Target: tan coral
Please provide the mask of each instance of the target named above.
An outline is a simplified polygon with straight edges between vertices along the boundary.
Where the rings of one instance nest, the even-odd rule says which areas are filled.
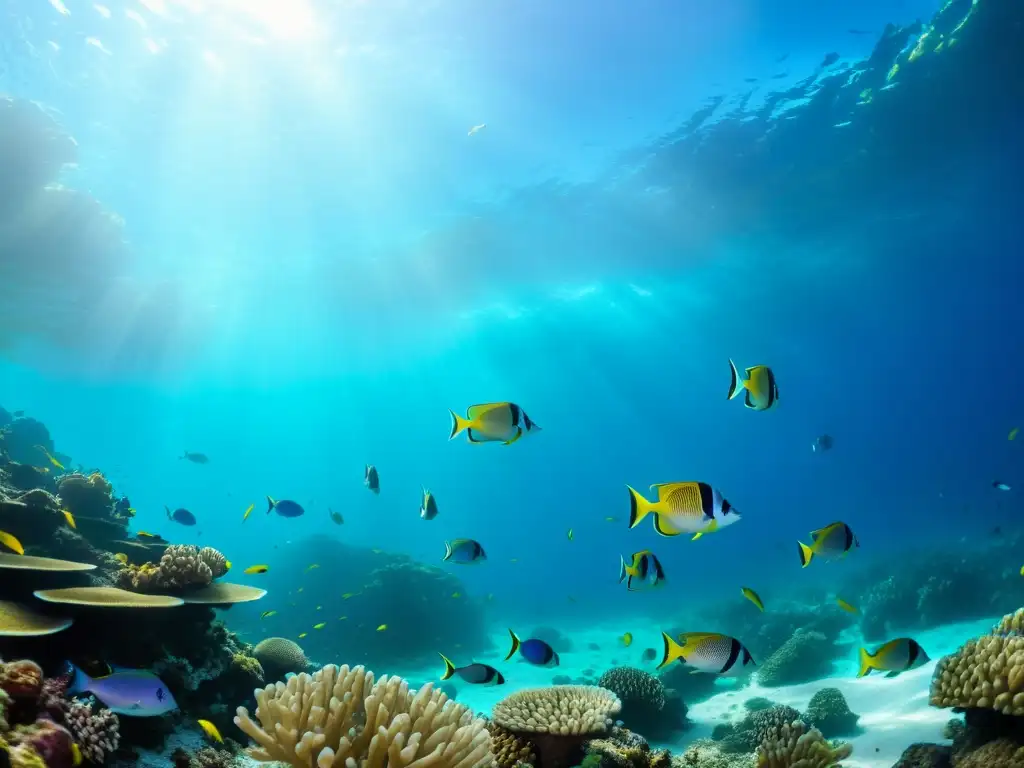
[[[596,735],[605,733],[612,724],[612,716],[621,710],[621,701],[609,690],[595,686],[559,685],[543,688],[527,689],[516,692],[503,699],[494,707],[493,716],[496,723],[514,732],[547,733],[562,735]]]
[[[164,552],[159,564],[145,563],[141,565],[128,565],[118,573],[118,584],[125,588],[144,592],[174,590],[209,586],[214,579],[225,574],[228,570],[225,558],[221,553],[210,547],[199,548],[192,545],[169,545]]]
[[[487,726],[491,736],[492,750],[498,768],[515,768],[522,763],[534,765],[537,759],[534,745],[523,735],[518,735],[491,721]]]
[[[992,709],[1007,715],[1024,716],[1024,608],[1005,616],[990,634],[969,641],[955,653],[940,659],[932,679],[930,703],[937,707]]]
[[[757,749],[757,768],[831,768],[839,765],[839,761],[850,756],[853,748],[848,744],[833,748],[816,728],[808,729],[802,721],[798,720],[772,729]]]
[[[328,665],[311,676],[305,673],[255,691],[257,705],[255,722],[244,707],[238,708],[234,723],[258,744],[246,751],[259,762],[280,761],[298,768],[385,768],[490,768],[493,764],[490,737],[483,719],[474,717],[471,709],[451,700],[429,683],[417,691],[410,690],[405,679],[386,675],[375,681],[374,674],[361,667]]]

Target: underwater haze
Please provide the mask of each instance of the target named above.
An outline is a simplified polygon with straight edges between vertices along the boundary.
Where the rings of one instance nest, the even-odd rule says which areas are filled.
[[[482,711],[520,687],[599,682],[606,670],[627,664],[654,676],[680,632],[715,632],[739,641],[759,667],[802,631],[822,634],[817,661],[777,684],[723,678],[690,695],[676,724],[652,733],[624,716],[628,727],[678,754],[756,693],[802,710],[819,681],[834,680],[854,709],[876,706],[888,682],[907,703],[905,732],[893,713],[864,712],[849,767],[889,768],[913,741],[943,742],[941,712],[928,708],[929,668],[908,660],[899,680],[857,680],[859,648],[912,637],[934,662],[1022,605],[1022,370],[1020,184],[1024,167],[1024,9],[1010,0],[811,2],[807,0],[443,0],[10,0],[0,12],[0,407],[0,500],[32,506],[20,494],[46,490],[55,513],[84,517],[64,540],[0,513],[0,527],[33,554],[98,564],[118,587],[158,564],[167,544],[217,548],[229,562],[228,579],[267,593],[217,614],[245,651],[270,636],[294,640],[314,664],[361,664],[423,684],[473,661],[502,672],[503,687],[459,673],[443,678],[456,700]],[[72,510],[64,484],[98,471],[111,487],[100,512]],[[244,745],[229,712],[256,704],[222,695],[221,720],[201,714],[165,675],[190,728],[211,718]],[[558,652],[559,668],[509,659],[509,628]],[[114,638],[71,659],[155,670],[164,662],[117,651]],[[487,557],[460,563],[460,539],[477,541]],[[118,527],[118,535],[90,533],[95,518]],[[16,647],[50,672],[42,650]],[[420,514],[427,490],[437,505],[436,517]]]

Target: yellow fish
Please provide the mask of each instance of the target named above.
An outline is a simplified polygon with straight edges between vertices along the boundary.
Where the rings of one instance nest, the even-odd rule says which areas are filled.
[[[453,439],[464,430],[470,443],[499,442],[509,445],[519,440],[522,436],[540,430],[520,406],[509,402],[501,402],[469,406],[466,419],[462,418],[453,411],[449,410],[453,422],[449,439]]]
[[[221,735],[215,725],[208,720],[200,719],[197,722],[207,736],[211,739],[219,743],[224,743]]]
[[[382,624],[377,627],[376,631],[381,632],[381,631],[385,631],[387,628],[387,624]]]
[[[340,616],[338,620],[345,620],[348,618],[346,614],[345,616]]]
[[[654,531],[663,536],[675,536],[685,533],[694,533],[693,540],[699,539],[706,533],[712,533],[737,521],[741,516],[719,490],[704,482],[687,481],[653,484],[650,488],[658,493],[657,501],[650,501],[633,488],[628,486],[630,505],[629,528],[635,528],[648,514],[654,514]]]
[[[1008,440],[1014,441],[1019,432],[1019,427],[1015,427],[1008,433]]]
[[[244,512],[243,517],[243,522],[245,522],[253,511],[255,506],[254,503],[251,503]]]
[[[573,540],[573,530],[574,529],[570,528],[567,533],[567,537],[570,542]]]
[[[62,514],[69,525],[73,530],[77,528],[74,517],[70,511],[66,510],[62,510]]]
[[[741,591],[744,597],[751,601],[760,611],[764,612],[764,605],[758,594],[753,590],[747,587],[742,587]]]
[[[232,562],[229,560],[225,560],[225,565],[226,569],[230,571],[232,567]]]
[[[277,614],[277,610],[269,610],[261,613],[261,619],[265,619],[273,616]]]
[[[39,449],[46,457],[53,466],[60,470],[64,471],[65,467],[55,458],[51,455],[45,447],[41,445],[34,446]]]
[[[321,630],[322,629],[326,626],[326,622],[321,622],[314,625],[313,624],[313,629],[317,630]]]
[[[134,517],[136,514],[136,509],[134,508],[129,508],[126,512],[129,517]]]
[[[892,678],[904,671],[918,667],[926,663],[930,660],[928,655],[914,639],[904,637],[889,641],[881,646],[873,653],[862,647],[859,652],[859,666],[858,677],[864,677],[874,670],[888,672],[884,677]]]
[[[779,398],[779,394],[774,373],[769,366],[759,365],[745,369],[745,375],[740,374],[735,363],[730,358],[731,380],[728,395],[730,401],[745,391],[745,406],[750,409],[760,411],[766,410],[777,404]]]
[[[83,756],[80,748],[77,743],[72,742],[71,748],[72,756],[72,765],[76,768],[83,762]]]
[[[123,564],[128,564],[128,556],[124,553],[118,553],[114,556],[117,561]]]
[[[457,591],[452,593],[452,598],[458,598],[462,595]]]
[[[318,563],[313,563],[306,567],[305,571],[307,572],[312,570],[317,569],[320,567]]]
[[[629,647],[633,640],[633,636],[631,632],[627,632],[622,635],[620,639],[625,647]]]
[[[301,632],[298,636],[299,639],[302,639],[306,637],[308,633],[304,632],[302,634]]]
[[[3,531],[0,531],[0,544],[4,545],[15,552],[20,555],[24,555],[24,548],[18,539],[12,535]]]
[[[346,600],[358,594],[359,593],[353,593],[349,592],[342,595],[342,598]]]
[[[254,565],[244,569],[244,574],[259,574],[266,573],[270,568],[266,565],[260,564],[262,565]]]
[[[839,607],[843,610],[847,612],[855,614],[859,612],[858,608],[846,601],[841,598],[836,597],[836,602]]]

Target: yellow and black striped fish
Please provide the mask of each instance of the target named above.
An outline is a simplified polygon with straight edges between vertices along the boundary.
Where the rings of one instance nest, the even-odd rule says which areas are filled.
[[[631,554],[628,564],[624,557],[620,556],[619,584],[626,580],[628,591],[636,591],[647,588],[653,588],[663,585],[665,581],[665,574],[662,566],[656,555],[647,550]]]
[[[515,442],[525,435],[540,431],[540,427],[534,423],[521,407],[511,402],[471,405],[467,410],[467,418],[463,418],[454,412],[450,411],[452,422],[450,440],[463,431],[467,432],[468,441],[472,443],[501,442],[507,445]]]
[[[680,634],[681,645],[667,634],[663,632],[664,652],[659,669],[679,659],[685,664],[697,670],[723,676],[736,677],[756,666],[749,652],[743,644],[735,638],[717,633],[692,632]]]
[[[841,521],[837,521],[817,530],[811,532],[812,543],[808,545],[798,542],[799,555],[802,567],[807,567],[814,557],[819,557],[825,559],[836,559],[844,557],[854,548],[859,546],[859,542],[850,527]]]
[[[631,507],[629,521],[629,528],[635,527],[649,514],[655,514],[654,529],[663,536],[675,536],[684,533],[695,533],[694,539],[737,521],[741,517],[719,491],[706,483],[688,481],[652,485],[650,489],[658,491],[658,501],[651,502],[634,489],[628,486]]]
[[[865,648],[861,648],[859,654],[859,666],[858,677],[864,677],[874,670],[889,672],[885,676],[889,678],[895,677],[902,672],[915,668],[927,663],[930,659],[921,646],[911,638],[897,638],[882,645],[873,653],[868,652]]]
[[[778,389],[774,373],[770,367],[762,365],[746,368],[744,374],[740,374],[736,364],[730,359],[731,378],[728,399],[733,399],[745,391],[745,407],[759,411],[767,410],[777,404],[779,397]]]

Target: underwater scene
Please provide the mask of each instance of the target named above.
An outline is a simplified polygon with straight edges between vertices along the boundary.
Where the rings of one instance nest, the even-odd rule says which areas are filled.
[[[0,11],[0,767],[384,768],[1024,768],[1024,448],[1021,200],[1024,196],[1024,6],[1020,0],[775,0],[8,0]]]

